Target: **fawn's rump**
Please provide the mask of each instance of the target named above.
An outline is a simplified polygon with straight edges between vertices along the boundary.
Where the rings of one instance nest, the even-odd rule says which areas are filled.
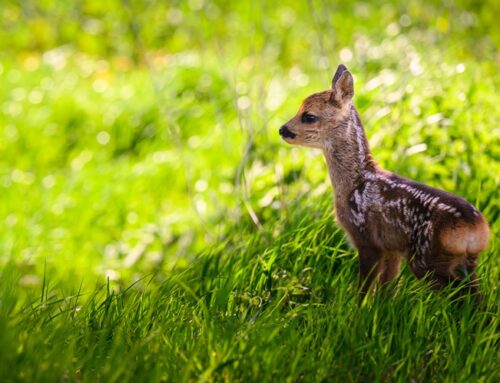
[[[489,238],[489,229],[487,224],[482,217],[478,222],[465,224],[455,227],[444,228],[439,236],[439,243],[442,251],[448,254],[459,256],[476,255],[486,248]]]

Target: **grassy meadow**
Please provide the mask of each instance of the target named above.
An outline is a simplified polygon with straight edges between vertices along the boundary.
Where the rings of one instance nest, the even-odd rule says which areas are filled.
[[[500,194],[500,75],[500,2],[467,0],[319,1],[276,2],[272,1],[2,0],[0,10],[0,382],[500,382]],[[485,302],[477,310],[469,300],[457,305],[455,290],[433,293],[405,267],[389,289],[358,304],[356,255],[333,218],[332,191],[321,152],[288,146],[279,137],[278,128],[295,114],[303,97],[329,87],[337,64],[344,63],[355,76],[355,99],[375,157],[384,168],[464,197],[481,210],[491,225],[490,247],[482,254],[478,271]]]

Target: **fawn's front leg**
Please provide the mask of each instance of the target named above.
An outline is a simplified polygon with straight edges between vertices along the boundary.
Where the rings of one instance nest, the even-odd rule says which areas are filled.
[[[380,276],[380,283],[384,285],[387,284],[395,278],[399,274],[400,268],[401,258],[401,254],[397,252],[389,252],[384,254],[382,258],[381,262],[383,262],[383,268],[382,272]]]
[[[360,273],[359,282],[361,297],[362,300],[371,289],[374,283],[384,271],[384,262],[381,251],[372,247],[361,247],[358,249],[359,255],[359,269]]]

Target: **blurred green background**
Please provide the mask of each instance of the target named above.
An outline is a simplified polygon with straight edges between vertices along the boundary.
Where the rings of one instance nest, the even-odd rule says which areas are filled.
[[[451,381],[498,381],[498,301],[500,206],[500,108],[499,82],[500,2],[492,0],[424,1],[268,1],[2,0],[0,7],[0,339],[0,379],[18,381],[303,381]],[[276,131],[295,114],[303,97],[329,87],[337,64],[344,63],[355,77],[355,97],[375,158],[387,169],[463,196],[481,210],[491,225],[492,240],[478,267],[487,307],[477,316],[470,307],[454,312],[453,294],[431,295],[405,271],[390,302],[377,298],[367,306],[357,307],[357,257],[332,219],[331,189],[321,152],[285,145]]]
[[[41,267],[53,268],[53,277],[79,280],[94,274],[116,279],[188,262],[196,253],[221,239],[233,222],[249,218],[263,225],[286,208],[285,201],[315,190],[328,194],[326,172],[320,153],[288,147],[277,137],[277,128],[294,114],[301,100],[310,93],[327,88],[338,62],[346,63],[356,78],[356,101],[376,157],[385,167],[475,200],[479,188],[485,189],[478,206],[483,208],[497,189],[499,176],[498,84],[500,3],[493,1],[392,1],[350,2],[298,1],[285,5],[277,2],[187,1],[55,1],[3,1],[0,7],[0,84],[0,184],[2,200],[0,207],[0,258],[16,260],[30,283],[36,283]],[[498,211],[489,205],[489,219],[498,219]]]

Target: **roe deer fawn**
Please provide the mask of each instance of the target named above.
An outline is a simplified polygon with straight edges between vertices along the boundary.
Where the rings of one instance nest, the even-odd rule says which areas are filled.
[[[313,94],[304,100],[297,114],[278,130],[281,136],[287,143],[322,149],[325,156],[332,185],[334,189],[335,211],[337,219],[359,252],[360,286],[362,297],[370,291],[374,283],[385,284],[394,278],[399,271],[401,257],[406,258],[416,278],[428,277],[435,289],[462,282],[468,282],[468,289],[479,301],[480,295],[475,270],[479,254],[487,246],[489,238],[489,227],[482,215],[466,201],[460,197],[410,180],[380,168],[372,158],[360,118],[352,102],[354,93],[352,75],[344,65],[339,65],[332,81],[332,89]]]

